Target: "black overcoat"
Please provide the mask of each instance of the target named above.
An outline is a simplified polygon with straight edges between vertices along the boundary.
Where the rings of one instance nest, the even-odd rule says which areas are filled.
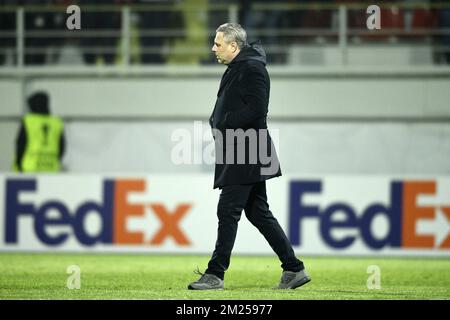
[[[270,87],[270,80],[266,67],[266,54],[259,43],[253,43],[244,47],[229,65],[222,78],[214,109],[209,120],[215,140],[215,167],[214,188],[238,184],[250,184],[266,180],[281,175],[281,170],[274,146],[267,128],[267,121]]]

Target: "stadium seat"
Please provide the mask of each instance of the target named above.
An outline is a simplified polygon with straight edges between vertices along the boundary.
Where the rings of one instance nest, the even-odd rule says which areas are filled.
[[[311,35],[300,36],[296,38],[296,42],[309,42],[313,41],[318,42],[327,38],[319,33],[322,31],[331,29],[332,17],[333,10],[329,8],[321,6],[322,5],[330,4],[331,0],[322,0],[316,1],[310,0],[312,1],[288,1],[292,3],[311,4],[315,6],[300,10],[296,10],[295,15],[299,17],[299,21],[292,24],[292,25],[301,29],[310,31],[317,31],[317,34],[314,34],[315,32]]]
[[[427,36],[430,36],[427,29],[431,29],[437,26],[437,17],[433,12],[428,9],[424,8],[416,8],[413,12],[411,27],[411,35],[407,38],[410,40],[425,40]]]

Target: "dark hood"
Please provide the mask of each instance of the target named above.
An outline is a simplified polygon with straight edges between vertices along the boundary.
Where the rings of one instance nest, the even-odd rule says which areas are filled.
[[[248,44],[242,48],[238,55],[234,58],[230,64],[231,65],[232,64],[250,60],[259,61],[266,65],[266,54],[262,46],[260,41],[258,41]]]
[[[29,110],[33,113],[46,114],[50,114],[49,105],[49,100],[48,95],[44,92],[37,92],[28,98],[28,100]]]

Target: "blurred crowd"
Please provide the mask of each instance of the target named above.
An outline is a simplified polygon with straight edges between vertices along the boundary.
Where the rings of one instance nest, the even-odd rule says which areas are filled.
[[[194,64],[204,64],[215,63],[209,51],[217,26],[229,20],[227,5],[237,4],[237,19],[248,32],[250,41],[258,39],[262,41],[268,53],[269,62],[285,63],[286,48],[295,44],[313,43],[318,44],[338,42],[339,19],[338,10],[329,5],[347,3],[365,3],[369,6],[374,1],[360,0],[286,0],[282,1],[268,0],[126,0],[24,0],[20,1],[0,0],[0,65],[14,65],[16,60],[16,12],[1,10],[11,6],[24,5],[26,9],[24,18],[25,28],[25,47],[24,64],[29,65],[54,64],[120,64],[123,58],[122,21],[121,5],[148,5],[151,10],[146,10],[144,6],[133,7],[130,15],[128,48],[130,63],[145,64],[177,63]],[[399,5],[381,9],[382,29],[393,29],[393,34],[379,34],[367,32],[366,23],[367,16],[365,8],[349,8],[347,23],[350,42],[422,43],[432,45],[436,48],[435,63],[450,63],[450,34],[434,31],[450,27],[450,7],[428,8],[428,4],[443,2],[435,0],[399,0],[390,2]],[[66,20],[69,15],[63,10],[56,10],[47,5],[57,5],[66,7],[75,3],[81,7],[81,30],[69,31],[66,27]],[[283,3],[294,4],[321,4],[310,8],[284,10],[269,6]],[[418,4],[418,7],[402,7],[403,4]],[[108,6],[100,9],[90,5]],[[192,6],[205,9],[192,10]],[[215,5],[221,5],[222,9],[216,9]]]

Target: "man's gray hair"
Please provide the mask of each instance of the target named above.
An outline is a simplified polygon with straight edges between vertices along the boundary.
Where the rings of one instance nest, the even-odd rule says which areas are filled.
[[[226,43],[236,42],[239,49],[242,49],[247,43],[247,36],[246,32],[242,27],[240,24],[234,23],[226,23],[221,25],[217,28],[216,33],[219,32],[223,32],[224,36],[224,39]]]

